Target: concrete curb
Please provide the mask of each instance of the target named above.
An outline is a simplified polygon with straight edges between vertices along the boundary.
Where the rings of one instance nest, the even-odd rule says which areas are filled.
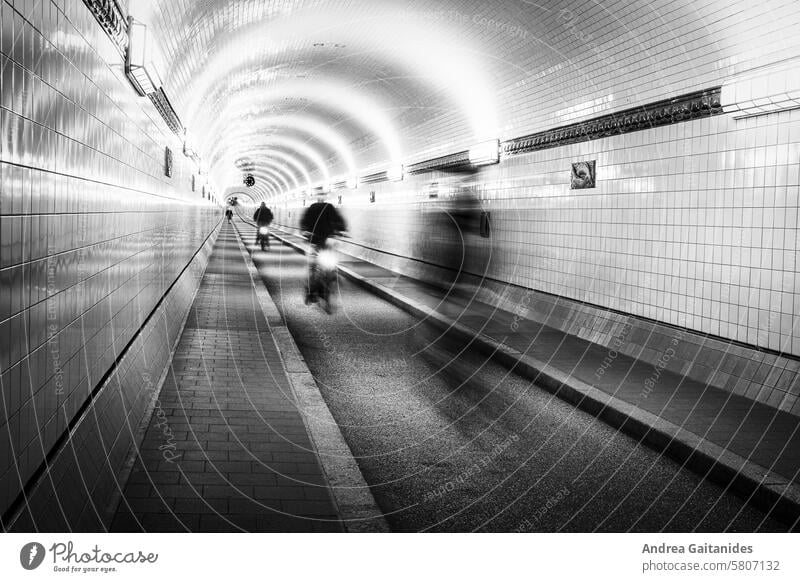
[[[234,228],[237,232],[239,246],[248,268],[259,303],[271,329],[271,335],[280,355],[296,401],[308,433],[317,452],[318,458],[346,532],[357,533],[391,532],[390,528],[376,502],[338,426],[322,396],[319,389],[279,311],[264,285],[260,284],[260,277],[245,244],[241,233],[234,221]]]
[[[365,278],[341,264],[338,268],[341,273],[360,286],[411,314],[422,317],[440,327],[472,339],[475,346],[506,366],[562,399],[593,415],[658,452],[663,452],[692,471],[734,492],[756,507],[791,525],[793,530],[797,530],[800,517],[800,486],[769,470],[672,423],[578,380],[544,362],[520,352],[485,335],[441,315],[432,309],[389,288]],[[305,254],[305,248],[277,234],[272,234],[286,245]]]

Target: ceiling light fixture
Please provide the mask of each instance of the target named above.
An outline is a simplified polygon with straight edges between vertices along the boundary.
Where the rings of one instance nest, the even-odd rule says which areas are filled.
[[[402,164],[398,164],[390,167],[386,173],[388,180],[393,181],[402,181],[404,176],[404,169]]]
[[[494,139],[476,145],[470,148],[468,154],[469,162],[474,166],[486,165],[499,163],[499,139]]]
[[[153,47],[149,46],[146,25],[137,21],[132,17],[128,17],[128,45],[125,60],[125,74],[139,95],[146,96],[157,92],[163,84],[161,78],[153,61]]]

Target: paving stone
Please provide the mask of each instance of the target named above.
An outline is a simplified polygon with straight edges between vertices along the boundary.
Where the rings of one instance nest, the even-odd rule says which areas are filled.
[[[121,506],[111,528],[115,531],[342,531],[302,418],[295,406],[288,379],[267,323],[258,304],[249,273],[231,227],[225,224],[218,238],[159,397],[157,412],[146,432],[139,455],[124,491],[125,502]],[[275,514],[275,510],[291,502],[291,515]],[[320,522],[307,516],[334,517],[333,523]]]

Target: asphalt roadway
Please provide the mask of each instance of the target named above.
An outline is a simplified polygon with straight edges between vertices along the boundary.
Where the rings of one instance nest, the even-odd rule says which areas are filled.
[[[295,339],[374,496],[394,531],[656,532],[725,532],[785,531],[788,527],[770,518],[741,499],[541,389],[476,352],[459,345],[408,314],[340,277],[335,309],[329,316],[319,305],[304,305],[306,258],[290,248],[274,242],[270,250],[252,255],[260,274]]]

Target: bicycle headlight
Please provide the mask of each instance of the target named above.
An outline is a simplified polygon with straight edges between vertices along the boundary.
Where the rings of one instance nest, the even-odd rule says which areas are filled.
[[[262,227],[259,227],[259,234],[263,235],[267,235],[268,233],[268,227],[264,226],[260,226]]]
[[[318,255],[318,262],[320,266],[324,269],[329,270],[334,270],[337,265],[337,261],[335,256],[333,252],[327,251],[321,251]]]

